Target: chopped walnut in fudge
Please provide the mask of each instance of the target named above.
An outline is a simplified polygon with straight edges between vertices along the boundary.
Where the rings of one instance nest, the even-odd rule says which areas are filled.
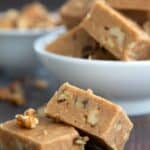
[[[94,110],[90,110],[87,117],[87,122],[92,126],[94,126],[98,123],[99,119],[99,111],[96,109],[92,109]]]
[[[109,59],[112,60],[116,60],[116,58],[104,48],[102,47],[97,43],[94,45],[88,45],[84,47],[83,46],[82,52],[82,56],[81,56],[82,58],[91,60],[96,59],[105,60]]]
[[[25,111],[23,115],[22,114],[18,114],[15,116],[17,125],[23,128],[31,129],[36,128],[36,127],[39,123],[39,121],[37,117],[36,116],[36,111],[34,109],[30,108],[29,109]]]
[[[85,146],[89,140],[89,136],[88,138],[87,136],[83,137],[80,136],[76,138],[74,142],[75,144],[80,145],[81,145],[81,149],[84,150],[85,150]]]

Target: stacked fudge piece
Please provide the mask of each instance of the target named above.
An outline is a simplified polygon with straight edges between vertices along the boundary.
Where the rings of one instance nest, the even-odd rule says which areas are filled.
[[[84,150],[90,141],[96,141],[97,145],[95,149],[93,144],[90,146],[89,150],[101,150],[101,148],[111,150],[123,150],[124,146],[128,139],[131,131],[133,127],[132,123],[126,114],[121,107],[101,97],[99,97],[93,94],[92,90],[84,90],[69,84],[70,83],[64,83],[55,93],[54,95],[48,103],[45,109],[45,115],[40,113],[40,116],[36,115],[35,109],[29,109],[21,115],[16,115],[16,119],[0,124],[0,143],[3,150],[67,150]],[[80,136],[79,132],[83,134]]]
[[[1,150],[81,150],[85,147],[84,146],[88,140],[88,137],[81,137],[76,129],[72,127],[62,123],[59,123],[49,118],[45,117],[45,115],[35,116],[35,110],[30,108],[22,115],[16,115],[16,119],[5,122],[0,125],[0,138]]]

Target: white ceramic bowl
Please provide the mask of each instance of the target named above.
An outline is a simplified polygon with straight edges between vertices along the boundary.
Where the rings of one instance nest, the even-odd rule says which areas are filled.
[[[35,39],[43,34],[51,32],[54,29],[41,30],[43,29],[30,29],[26,30],[12,29],[8,30],[0,29],[0,67],[4,68],[7,71],[12,75],[17,75],[21,74],[28,73],[36,66],[37,60],[35,53],[33,49],[33,44]]]
[[[60,29],[54,32],[49,35],[39,38],[35,43],[34,47],[36,52],[43,63],[48,70],[53,73],[63,82],[67,81],[83,88],[90,88],[94,90],[94,92],[119,104],[125,108],[128,114],[133,115],[137,115],[141,114],[150,113],[150,61],[139,61],[131,62],[115,61],[87,60],[57,55],[53,53],[47,52],[45,50],[45,46],[49,43],[56,39],[60,34],[64,32],[64,29],[60,28]]]

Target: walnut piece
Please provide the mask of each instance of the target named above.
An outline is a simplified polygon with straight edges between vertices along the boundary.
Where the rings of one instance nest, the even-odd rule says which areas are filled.
[[[87,118],[87,122],[92,126],[94,126],[98,123],[99,119],[98,117],[99,111],[95,109],[90,111],[89,112]]]
[[[109,34],[115,37],[117,41],[117,44],[120,46],[122,46],[125,38],[125,33],[118,27],[113,27],[109,29]]]
[[[31,129],[36,128],[36,127],[39,123],[39,121],[37,117],[36,116],[36,111],[34,109],[30,108],[31,109],[26,110],[23,115],[21,114],[19,114],[15,116],[17,125],[23,128]]]
[[[88,100],[85,99],[78,96],[76,100],[75,105],[77,108],[83,108],[81,109],[85,108],[84,109],[86,108],[88,104]]]
[[[72,98],[71,92],[70,94],[68,91],[64,91],[63,93],[59,95],[57,101],[59,102],[63,102]]]
[[[83,137],[80,136],[76,138],[74,143],[80,145],[84,145],[89,141],[89,137],[85,136],[86,137]]]

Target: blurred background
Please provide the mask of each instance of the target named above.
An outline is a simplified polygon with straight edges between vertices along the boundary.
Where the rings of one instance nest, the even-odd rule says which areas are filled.
[[[65,3],[63,2],[67,0],[0,0],[0,10],[2,11],[9,8],[20,8],[25,4],[32,2],[36,2],[37,1],[42,3],[46,5],[49,9],[54,10],[59,7],[62,3]]]

